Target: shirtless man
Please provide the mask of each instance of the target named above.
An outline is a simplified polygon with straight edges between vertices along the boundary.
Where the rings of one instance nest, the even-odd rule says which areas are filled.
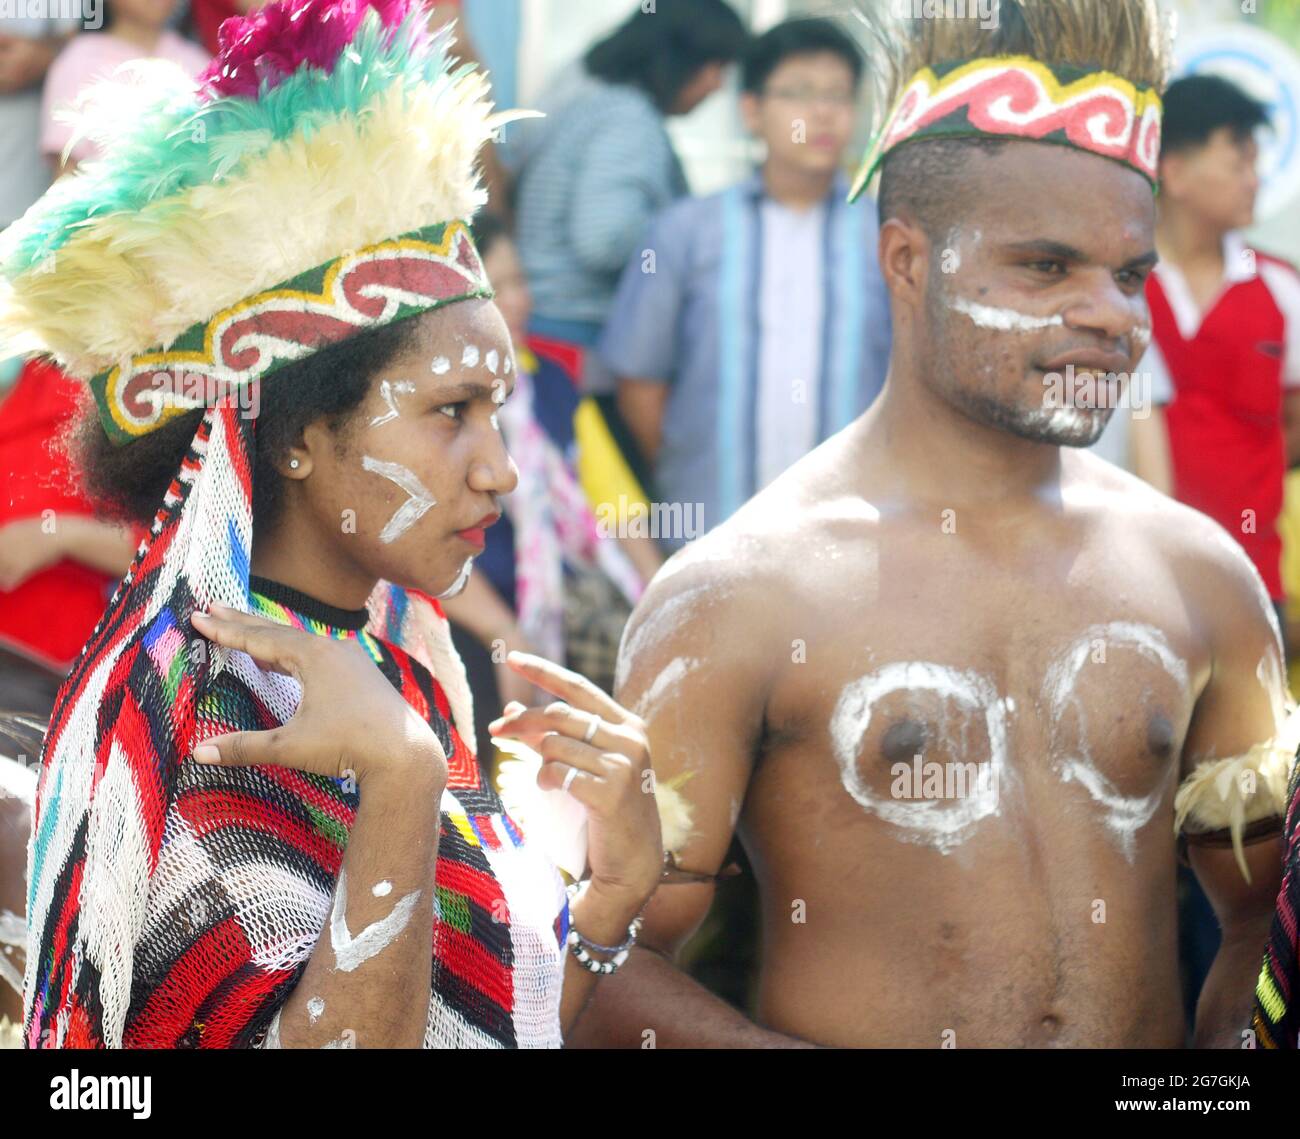
[[[738,832],[761,888],[763,953],[754,1024],[677,970],[668,959],[708,913],[712,883],[662,885],[648,907],[641,945],[588,1009],[571,1043],[640,1046],[1046,1046],[1179,1047],[1186,1039],[1176,957],[1174,793],[1199,762],[1238,756],[1279,733],[1286,711],[1278,628],[1255,570],[1223,529],[1087,452],[1111,412],[1047,399],[1055,374],[1131,373],[1150,336],[1143,284],[1155,261],[1153,187],[1137,168],[1071,144],[916,140],[887,153],[880,193],[879,262],[892,296],[894,352],[886,390],[872,409],[785,474],[726,523],[669,562],[642,601],[625,636],[618,699],[647,719],[657,783],[677,785],[693,812],[691,838],[675,852],[680,866],[712,875]],[[1247,841],[1241,848],[1191,845],[1189,858],[1223,925],[1223,942],[1197,1009],[1196,1043],[1241,1047],[1279,876],[1279,842]],[[1009,54],[1024,49],[1004,41],[946,58]],[[1273,815],[1276,803],[1257,798],[1246,816]],[[1093,44],[1103,66],[1125,48]],[[1061,59],[1089,57],[1066,44]]]

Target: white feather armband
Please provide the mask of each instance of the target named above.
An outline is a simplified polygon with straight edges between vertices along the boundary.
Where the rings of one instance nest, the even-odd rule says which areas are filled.
[[[1272,739],[1256,744],[1243,755],[1202,762],[1184,780],[1175,797],[1175,833],[1201,834],[1225,830],[1230,832],[1235,856],[1245,878],[1250,881],[1244,858],[1242,836],[1248,824],[1275,816],[1283,817],[1287,810],[1287,786],[1300,741],[1300,706],[1291,706],[1282,727]]]

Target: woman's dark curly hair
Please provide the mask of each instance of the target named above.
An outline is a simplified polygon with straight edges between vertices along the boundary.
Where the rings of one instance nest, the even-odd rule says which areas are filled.
[[[283,483],[276,466],[306,427],[324,417],[333,433],[344,427],[364,400],[374,376],[407,346],[415,332],[416,319],[408,318],[354,336],[281,368],[263,382],[256,414],[253,503],[255,527],[273,522],[283,502]],[[65,445],[99,514],[115,520],[143,523],[151,521],[182,461],[202,418],[203,409],[196,409],[125,445],[116,445],[105,435],[94,402],[89,400]]]

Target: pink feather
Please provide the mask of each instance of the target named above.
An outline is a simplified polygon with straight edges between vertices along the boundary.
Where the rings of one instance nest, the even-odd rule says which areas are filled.
[[[304,65],[329,71],[354,36],[368,8],[373,8],[390,33],[413,11],[422,10],[421,0],[277,0],[247,15],[229,18],[219,26],[219,52],[198,80],[207,98],[238,96],[256,98],[263,82],[272,88]]]

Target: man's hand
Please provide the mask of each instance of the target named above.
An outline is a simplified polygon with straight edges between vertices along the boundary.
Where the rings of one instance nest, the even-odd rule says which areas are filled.
[[[36,85],[42,81],[50,65],[65,41],[56,38],[36,39],[0,33],[0,93],[12,94]]]

